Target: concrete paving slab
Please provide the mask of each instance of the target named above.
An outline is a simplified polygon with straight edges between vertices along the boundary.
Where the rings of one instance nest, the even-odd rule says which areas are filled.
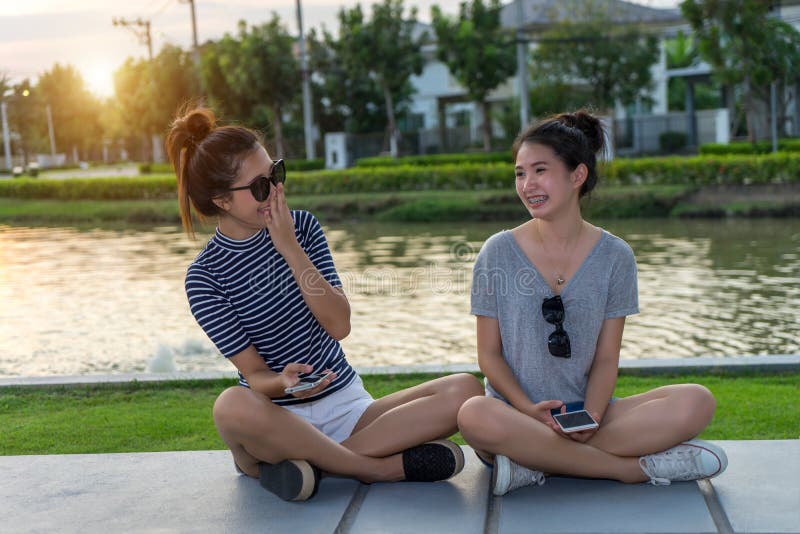
[[[440,534],[450,532],[462,534],[478,534],[484,532],[491,475],[491,470],[482,464],[469,447],[463,447],[465,455],[465,467],[461,474],[448,481],[432,483],[379,483],[371,485],[358,514],[349,532],[359,534],[389,532],[395,534]]]
[[[499,533],[505,534],[539,532],[558,533],[716,533],[717,529],[696,483],[690,482],[657,487],[647,484],[625,484],[613,481],[549,477],[544,485],[522,488],[498,499],[500,508]]]
[[[323,478],[318,496],[308,503],[287,503],[264,491],[255,479],[236,474],[229,451],[195,451],[189,452],[89,455],[20,456],[0,457],[0,531],[21,533],[196,532],[234,532],[333,533],[359,484],[355,480]]]
[[[713,487],[734,531],[738,533],[800,533],[800,440],[754,441],[725,441],[724,446],[729,459],[729,465],[725,473],[712,480]]]

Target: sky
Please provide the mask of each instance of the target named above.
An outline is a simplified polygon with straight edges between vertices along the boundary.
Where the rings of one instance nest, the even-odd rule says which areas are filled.
[[[57,63],[72,65],[80,71],[90,91],[101,97],[111,96],[113,92],[112,74],[129,57],[147,57],[147,49],[129,28],[112,25],[113,18],[132,20],[151,20],[151,33],[154,55],[167,43],[190,49],[192,41],[190,7],[186,0],[129,0],[120,3],[107,0],[0,0],[0,77],[4,74],[16,82],[26,78],[33,80]],[[226,33],[235,33],[237,22],[243,19],[249,24],[259,24],[269,20],[275,11],[291,33],[297,34],[296,0],[195,0],[199,42],[219,39]],[[367,0],[302,0],[304,31],[323,25],[333,32],[337,29],[336,14],[343,7],[352,7],[360,2],[364,8],[373,2]],[[417,5],[419,21],[430,22],[430,6],[437,3],[445,14],[456,15],[461,0],[406,0],[405,6]],[[636,2],[654,7],[676,7],[678,0],[636,0]]]

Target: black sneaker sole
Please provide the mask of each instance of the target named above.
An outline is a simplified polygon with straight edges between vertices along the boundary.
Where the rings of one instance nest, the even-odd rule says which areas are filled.
[[[315,495],[318,489],[320,476],[319,470],[306,461],[302,460],[285,460],[277,464],[259,463],[259,480],[262,487],[286,501],[306,501]]]

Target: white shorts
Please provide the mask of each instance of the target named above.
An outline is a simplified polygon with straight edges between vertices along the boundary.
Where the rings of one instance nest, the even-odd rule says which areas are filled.
[[[282,406],[288,410],[302,417],[327,436],[337,442],[341,442],[348,438],[361,417],[374,400],[370,394],[364,389],[362,379],[358,375],[347,387],[319,400],[303,404]]]

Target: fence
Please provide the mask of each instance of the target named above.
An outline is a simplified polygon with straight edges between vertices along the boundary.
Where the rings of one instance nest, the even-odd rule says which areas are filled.
[[[660,141],[661,134],[668,132],[678,132],[686,134],[688,144],[694,146],[706,143],[728,143],[730,139],[729,127],[729,114],[727,109],[698,110],[692,119],[685,113],[671,113],[660,115],[642,115],[619,119],[614,119],[612,135],[616,154],[624,156],[644,154],[656,154],[662,152]],[[692,128],[696,133],[695,143],[692,143]]]

